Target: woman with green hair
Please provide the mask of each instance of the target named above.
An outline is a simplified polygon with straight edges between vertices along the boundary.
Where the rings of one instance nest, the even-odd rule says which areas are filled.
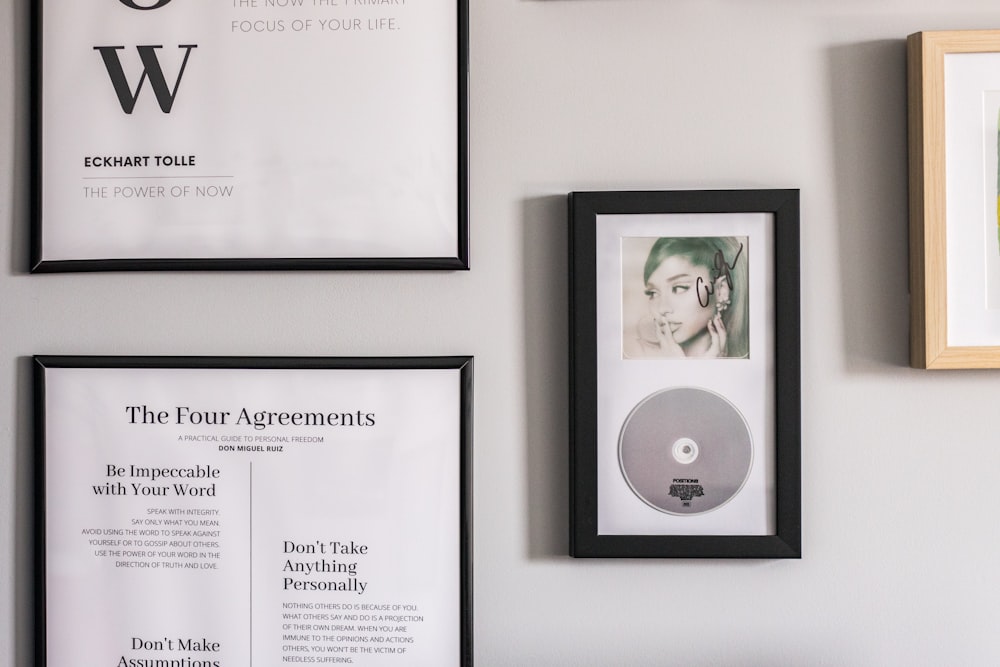
[[[650,250],[644,266],[644,290],[648,303],[648,313],[640,319],[633,336],[625,335],[624,348],[626,357],[746,358],[749,352],[748,319],[748,280],[746,239],[734,237],[666,237],[657,239]]]

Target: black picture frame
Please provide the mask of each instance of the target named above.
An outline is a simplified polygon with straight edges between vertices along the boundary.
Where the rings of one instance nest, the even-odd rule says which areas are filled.
[[[55,429],[57,434],[51,437],[66,436],[65,424],[60,424],[56,404],[78,408],[80,403],[89,404],[92,399],[97,407],[110,396],[121,396],[122,378],[116,379],[118,372],[150,373],[150,377],[124,377],[124,384],[140,390],[139,395],[147,390],[155,391],[157,371],[199,373],[198,378],[182,380],[180,384],[171,384],[170,387],[195,386],[216,371],[223,373],[235,370],[243,375],[234,382],[230,376],[219,381],[234,388],[234,395],[242,391],[242,377],[254,379],[254,374],[259,374],[255,381],[269,382],[272,378],[279,378],[276,386],[284,383],[285,390],[314,372],[344,371],[350,375],[337,375],[333,382],[320,378],[316,380],[334,388],[339,381],[344,384],[356,383],[370,390],[374,379],[376,384],[388,385],[384,377],[371,379],[369,376],[380,372],[392,373],[393,377],[416,386],[422,384],[441,401],[450,403],[454,399],[453,410],[449,408],[430,418],[448,421],[442,429],[451,435],[441,440],[444,454],[425,452],[428,459],[441,459],[431,465],[435,475],[439,474],[455,482],[454,495],[448,501],[448,494],[439,494],[440,484],[448,479],[437,479],[437,487],[433,495],[445,499],[443,514],[433,518],[428,522],[440,527],[442,518],[454,517],[454,534],[440,536],[426,533],[419,539],[421,548],[427,548],[439,537],[439,543],[445,545],[445,554],[451,547],[459,551],[446,559],[455,563],[454,570],[444,568],[444,576],[452,581],[441,587],[456,596],[439,599],[430,597],[430,601],[436,604],[428,605],[444,611],[442,616],[451,620],[453,617],[458,626],[442,632],[442,636],[432,635],[432,645],[443,654],[436,657],[442,665],[451,664],[469,667],[473,664],[473,618],[472,618],[472,438],[473,438],[473,356],[440,356],[440,357],[191,357],[191,356],[62,356],[62,355],[41,355],[33,357],[33,400],[34,400],[34,502],[36,519],[34,523],[35,572],[34,573],[35,624],[34,625],[35,661],[39,665],[53,664],[50,650],[51,629],[48,614],[53,611],[60,612],[58,605],[54,609],[49,598],[49,590],[61,590],[59,586],[52,586],[51,576],[61,576],[64,583],[67,566],[72,569],[95,565],[81,562],[102,560],[95,554],[87,553],[85,558],[67,558],[66,539],[79,541],[79,530],[71,535],[64,530],[56,536],[60,544],[50,548],[49,518],[52,512],[59,512],[59,519],[64,522],[67,511],[75,518],[81,514],[72,514],[78,510],[60,504],[72,503],[72,495],[63,488],[48,489],[47,476],[51,466],[66,466],[58,461],[58,457],[66,454],[67,446],[64,441],[58,445],[59,451],[51,451],[50,434]],[[172,604],[165,606],[175,608],[181,599],[185,605],[184,619],[199,618],[203,621],[214,614],[205,615],[204,610],[218,605],[228,610],[220,615],[231,619],[234,624],[248,623],[248,629],[244,628],[248,644],[249,664],[257,664],[253,644],[262,632],[266,638],[268,630],[277,630],[258,620],[255,626],[252,600],[256,589],[253,576],[255,554],[253,553],[254,529],[251,525],[247,548],[251,551],[247,568],[251,571],[244,600],[212,600],[207,583],[201,588],[189,581],[169,590],[167,596]],[[145,592],[140,588],[138,592],[109,586],[110,590],[101,590],[101,595],[125,606],[153,607],[164,603],[164,600],[157,602],[155,591],[163,592],[163,582],[152,582]],[[110,626],[106,617],[92,614],[90,609],[72,616],[72,621],[67,621],[65,608],[62,608],[61,628],[74,627],[74,631],[107,636],[123,629]],[[97,380],[93,384],[93,391],[86,390],[81,394],[72,388],[73,383],[78,383],[81,375],[75,381],[71,375],[50,377],[51,372],[70,371],[72,373],[92,374],[83,376],[85,383],[90,384],[90,380]],[[418,627],[426,622],[441,624],[440,619],[422,617],[418,620],[411,619],[410,628],[418,626],[416,643],[411,638],[398,645],[413,651],[422,639]],[[283,643],[297,643],[288,637],[283,639],[280,631],[272,632],[274,645],[269,647],[273,652],[280,650],[276,644]],[[143,423],[142,429],[157,428],[159,423],[170,424],[172,417],[167,417],[161,422],[151,422],[138,417],[132,423]],[[247,606],[250,619],[237,618],[230,612],[241,605]],[[249,510],[250,524],[261,511],[273,514],[264,503],[265,509],[254,512],[255,503],[251,498]],[[295,517],[270,517],[268,521],[281,523],[283,531],[286,523],[291,523],[298,519]],[[325,517],[323,524],[344,520],[345,514],[338,507],[336,517]],[[102,516],[110,522],[124,521],[122,512]],[[112,567],[110,559],[100,564],[105,569],[104,575],[96,572],[92,576],[96,579],[106,575],[108,569]],[[194,464],[180,460],[183,455],[170,459],[171,465],[177,464],[178,467]],[[305,485],[303,479],[289,479],[279,484]],[[70,469],[68,475],[86,477],[85,470]],[[90,577],[74,572],[72,581],[85,581]],[[91,481],[88,477],[77,486],[85,489],[81,493],[86,495],[89,491],[85,488]],[[157,611],[147,613],[150,618],[158,616],[161,623],[163,622],[163,612]],[[357,522],[372,522],[374,515],[352,519]],[[355,664],[363,664],[365,657],[356,653],[353,656]],[[323,467],[311,466],[316,469],[310,474],[324,476]],[[296,373],[296,377],[280,379],[280,372]],[[151,570],[122,569],[122,573],[151,572]],[[416,613],[411,610],[407,613],[403,605],[391,614]],[[404,627],[402,630],[398,626],[391,632],[403,632],[400,637],[407,637]],[[440,639],[453,636],[458,645]],[[142,442],[142,438],[128,444],[130,448]],[[353,556],[337,556],[342,563]],[[82,650],[80,646],[72,645],[66,650]],[[174,499],[175,505],[181,505],[185,499]],[[397,557],[392,561],[394,569],[400,563]],[[385,611],[371,613],[390,613],[388,604],[385,604]],[[80,441],[88,441],[88,436],[81,433]],[[76,391],[78,395],[76,399],[66,398]],[[97,605],[97,600],[89,599],[88,605]],[[218,393],[221,403],[229,399]],[[67,474],[65,469],[60,473],[64,482]],[[74,659],[86,660],[82,652]],[[141,554],[134,559],[141,564],[143,560]],[[394,582],[400,580],[398,573],[393,575]],[[250,482],[249,490],[255,489],[255,482]],[[167,388],[162,395],[169,395],[171,388]],[[156,503],[143,497],[141,502]],[[196,654],[196,658],[205,658],[206,654]],[[380,560],[383,576],[385,563]],[[70,447],[77,447],[76,437]],[[173,618],[180,619],[181,613],[174,614]],[[223,522],[223,539],[227,529]],[[295,420],[283,424],[299,424]],[[179,594],[187,589],[190,595]],[[286,629],[285,633],[300,634]],[[58,396],[50,396],[50,392],[56,392]],[[265,454],[246,455],[264,457]],[[332,641],[332,636],[321,641]],[[161,652],[156,657],[167,657]],[[50,574],[55,567],[57,575]],[[277,464],[264,465],[265,469]],[[346,436],[348,440],[359,436]],[[128,561],[131,557],[119,556]],[[107,407],[95,408],[96,412]],[[250,433],[262,433],[251,429]],[[117,500],[117,498],[105,498],[105,500]],[[137,649],[135,646],[121,648]],[[243,399],[252,394],[245,393]],[[333,572],[344,572],[334,568]],[[99,378],[91,373],[101,374]],[[352,569],[350,576],[356,576]],[[237,588],[244,587],[244,584],[237,585]],[[340,653],[330,653],[329,655],[340,655]],[[166,379],[169,384],[173,378]],[[101,459],[102,464],[108,461]]]
[[[575,557],[697,558],[801,558],[800,457],[799,191],[794,189],[749,190],[607,191],[572,192],[569,196],[570,468],[570,554]],[[750,338],[757,352],[738,359],[633,359],[628,357],[623,299],[633,282],[622,274],[626,237],[698,236],[703,222],[713,224],[704,235],[715,238],[734,218],[731,214],[750,214],[770,249],[749,235],[750,254],[751,280],[774,286],[767,296],[772,306],[750,312]],[[637,375],[656,386],[692,385],[725,396],[730,393],[730,377],[754,362],[755,353],[763,370],[751,372],[750,381],[773,387],[773,396],[765,396],[762,422],[771,426],[751,428],[753,461],[746,476],[761,474],[760,503],[746,500],[750,512],[763,513],[769,529],[732,530],[739,517],[724,522],[719,515],[749,495],[749,485],[728,491],[726,504],[682,516],[668,501],[649,501],[628,476],[633,473],[621,456],[626,442],[654,443],[654,437],[625,435],[633,413],[615,412],[612,404],[643,405],[623,378]],[[702,428],[700,422],[647,412],[664,434],[664,445],[690,429]],[[653,458],[670,455],[658,444],[637,460],[647,467],[652,460],[658,476],[685,467],[672,460]],[[608,515],[623,514],[620,525],[602,526],[601,506]],[[731,473],[717,465],[700,469],[722,479]],[[622,313],[621,327],[599,322],[599,312],[607,318]],[[738,413],[748,410],[737,400],[731,405]],[[771,259],[753,267],[754,257]],[[651,256],[646,265],[656,266]]]
[[[469,270],[468,99],[469,21],[468,0],[446,0],[454,11],[433,28],[437,32],[425,35],[421,43],[454,43],[454,61],[445,73],[438,62],[426,78],[437,87],[446,74],[455,77],[455,105],[445,104],[439,113],[427,112],[426,118],[454,117],[454,126],[448,131],[422,126],[404,136],[427,135],[437,137],[437,146],[456,146],[451,154],[435,147],[435,142],[424,142],[419,150],[385,151],[399,167],[392,176],[385,176],[380,187],[373,183],[339,189],[337,203],[328,203],[340,167],[317,164],[315,156],[299,156],[278,137],[256,151],[261,154],[286,149],[287,154],[269,155],[255,163],[242,158],[249,167],[245,170],[224,165],[231,155],[216,155],[222,164],[200,167],[201,172],[136,168],[83,169],[79,166],[95,153],[102,158],[127,157],[138,154],[152,161],[158,149],[168,159],[170,152],[211,153],[196,136],[189,140],[157,143],[142,140],[159,132],[157,128],[138,130],[133,123],[144,105],[154,107],[152,85],[145,69],[134,70],[140,58],[132,48],[158,49],[156,57],[164,62],[162,69],[170,91],[161,84],[156,96],[162,110],[161,93],[179,98],[184,67],[174,81],[178,63],[170,62],[165,47],[192,40],[168,31],[155,46],[142,46],[145,30],[92,39],[83,49],[64,53],[65,33],[76,34],[94,28],[96,22],[89,19],[52,27],[46,20],[47,8],[75,7],[74,11],[86,11],[86,16],[103,15],[97,26],[110,25],[124,14],[130,19],[154,22],[182,5],[180,0],[108,0],[100,6],[88,6],[85,10],[63,0],[40,0],[31,3],[30,130],[30,232],[29,269],[31,273],[129,271],[388,270]],[[70,234],[65,230],[95,225],[82,233],[96,236],[129,238],[131,224],[164,217],[163,206],[176,200],[166,194],[159,194],[140,210],[123,212],[98,209],[86,217],[82,214],[92,204],[79,193],[88,185],[123,183],[141,190],[142,186],[164,184],[170,193],[172,184],[188,184],[192,193],[199,186],[246,181],[246,185],[237,185],[237,194],[257,188],[261,179],[254,170],[274,175],[273,180],[292,180],[291,186],[276,190],[277,196],[257,195],[240,204],[242,210],[231,210],[224,215],[227,230],[222,236],[242,243],[251,236],[239,228],[252,218],[259,221],[256,235],[267,237],[236,248],[197,230],[198,226],[218,221],[224,217],[209,211],[197,216],[175,215],[170,231],[146,228],[146,250],[133,253],[131,239],[111,248],[91,248],[88,242],[77,242],[78,230]],[[86,81],[74,76],[72,99],[65,95],[54,101],[46,92],[46,73],[55,61],[86,62],[100,71],[101,81]],[[113,98],[116,91],[125,111],[127,95],[133,95],[134,115],[121,115],[134,125],[117,131],[92,126],[87,115],[107,112],[103,106],[96,112],[80,102],[89,98]],[[295,102],[301,107],[316,109],[332,122],[335,108],[348,108],[349,122],[377,135],[377,124],[391,122],[381,118],[366,126],[355,105],[334,104],[328,98],[330,85],[314,85],[311,98]],[[392,15],[372,8],[352,15],[351,21],[358,21],[357,30],[385,30],[390,23],[398,35],[413,27],[412,13],[421,9],[407,7],[405,16]],[[283,34],[293,32],[292,21],[302,21],[304,9],[299,4],[295,14],[243,15],[247,11],[262,12],[264,0],[243,0],[231,4],[232,19],[250,18],[263,25],[281,22]],[[53,126],[71,125],[74,135],[107,137],[114,141],[94,142],[87,149],[67,146],[61,135],[50,141]],[[294,78],[297,63],[335,57],[319,48],[308,57],[281,55],[289,49],[275,46],[271,57],[290,57],[277,81]],[[115,80],[110,65],[106,73],[101,62],[106,53],[96,53],[101,43],[103,49],[118,49],[125,78],[112,86],[108,79]],[[287,202],[303,198],[300,190],[305,190],[312,204],[297,213],[284,213],[274,216],[257,212],[272,204],[280,210]],[[349,166],[375,153],[362,145],[348,149],[347,158],[343,160],[344,146],[329,150]],[[380,72],[376,71],[369,76],[375,82],[370,90],[363,88],[364,98],[377,107],[388,83],[379,80]],[[435,239],[418,248],[404,238],[397,238],[396,230],[405,230],[407,222],[422,231],[416,238]],[[401,96],[415,96],[410,89],[414,72],[391,72],[392,82],[403,80],[406,84],[392,89]],[[379,168],[379,161],[371,157],[367,172],[346,174],[349,179],[374,181],[370,174]],[[329,186],[310,187],[304,183],[305,177],[323,169]],[[217,137],[228,121],[221,117],[213,121],[215,128],[201,127],[200,136]],[[265,100],[281,100],[289,97],[280,91],[260,96],[256,88],[247,92],[247,97]],[[232,73],[230,61],[212,64],[214,74],[224,78]],[[294,249],[286,247],[280,240],[293,238],[285,230],[299,221],[307,223],[295,231]],[[73,163],[57,179],[48,173],[49,166],[65,161]],[[52,121],[49,115],[57,107],[68,121]],[[341,205],[341,200],[353,201],[361,196],[365,201],[358,207]],[[193,66],[202,54],[189,48],[187,52]],[[315,145],[337,142],[319,133]],[[114,219],[114,233],[106,233],[103,223]],[[208,117],[214,112],[210,101],[200,113]],[[242,140],[253,142],[255,133],[251,126]],[[190,234],[178,253],[177,237]],[[229,145],[229,153],[240,153],[241,147]],[[53,251],[52,238],[60,239],[60,247]],[[210,155],[200,155],[197,164],[205,163]],[[413,97],[419,101],[432,96],[427,93]],[[347,3],[331,3],[344,11]],[[420,18],[422,31],[430,19]],[[379,27],[366,27],[369,18]],[[255,173],[254,177],[240,175],[244,171]],[[405,187],[410,187],[405,196],[398,193]],[[186,121],[195,128],[198,119]],[[400,56],[396,61],[416,60]],[[277,6],[296,6],[295,1]],[[232,32],[239,32],[234,19]],[[260,48],[269,48],[266,39]],[[188,25],[203,21],[191,19]],[[425,206],[425,200],[438,199]],[[400,202],[391,207],[385,202]],[[318,24],[310,29],[318,33]],[[364,217],[366,222],[352,222]],[[359,236],[365,240],[357,246]],[[414,106],[404,102],[400,107]],[[228,16],[224,25],[229,29]]]

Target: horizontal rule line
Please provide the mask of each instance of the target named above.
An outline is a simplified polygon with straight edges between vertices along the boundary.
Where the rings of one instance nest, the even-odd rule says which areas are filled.
[[[83,180],[132,180],[155,179],[231,179],[235,176],[224,176],[202,175],[200,176],[120,176],[116,177],[108,176],[104,177],[100,176],[94,177],[82,177]]]

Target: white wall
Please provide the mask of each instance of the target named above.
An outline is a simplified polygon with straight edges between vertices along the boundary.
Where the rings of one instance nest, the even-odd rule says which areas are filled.
[[[1000,441],[996,371],[930,372],[908,369],[904,36],[922,29],[1000,27],[1000,8],[994,0],[471,0],[471,271],[467,273],[161,273],[27,276],[27,0],[0,0],[0,661],[4,665],[31,665],[30,354],[302,355],[473,354],[476,358],[474,613],[476,664],[485,666],[734,665],[1000,665],[1000,520]],[[565,193],[575,189],[680,188],[695,187],[797,187],[802,189],[803,493],[803,560],[776,562],[572,560],[567,555],[567,354]]]

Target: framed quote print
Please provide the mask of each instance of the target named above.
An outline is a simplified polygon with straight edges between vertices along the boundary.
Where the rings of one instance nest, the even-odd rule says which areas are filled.
[[[202,269],[468,269],[467,164],[467,0],[221,0],[215,3],[192,0],[39,0],[31,4],[33,28],[33,229],[31,267],[36,272],[71,271]]]
[[[37,538],[37,665],[174,665],[195,666],[313,664],[471,666],[470,484],[472,360],[468,357],[387,359],[315,358],[35,357]]]
[[[576,192],[570,194],[571,554],[578,557],[651,557],[796,558],[800,556],[799,198],[797,189],[716,191]]]
[[[911,367],[931,369],[1000,368],[1000,166],[1000,30],[930,31],[913,34],[908,37],[909,185],[911,329]]]

